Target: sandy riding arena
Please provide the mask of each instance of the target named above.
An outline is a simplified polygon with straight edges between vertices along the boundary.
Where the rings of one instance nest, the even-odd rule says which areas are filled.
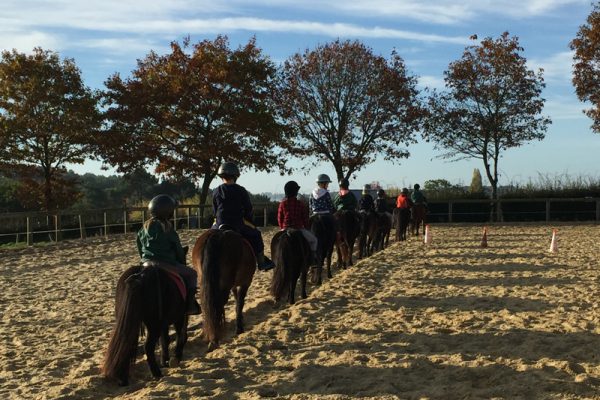
[[[334,277],[318,288],[309,284],[309,298],[294,305],[275,304],[267,293],[272,272],[257,272],[249,291],[245,311],[246,333],[234,337],[232,300],[227,306],[228,334],[220,348],[207,354],[199,316],[190,319],[190,339],[184,350],[184,360],[178,368],[163,368],[164,378],[153,382],[142,355],[132,368],[131,385],[123,388],[101,378],[99,369],[113,323],[115,284],[121,272],[137,261],[134,234],[66,242],[44,247],[0,251],[0,399],[114,398],[145,399],[239,398],[322,399],[370,398],[387,399],[567,399],[600,398],[600,225],[558,225],[558,253],[549,253],[551,226],[489,226],[487,248],[480,248],[482,226],[431,225],[433,242],[427,246],[413,238],[382,251],[344,271],[334,268]],[[182,231],[183,243],[192,245],[199,231]],[[268,243],[274,231],[264,233]]]

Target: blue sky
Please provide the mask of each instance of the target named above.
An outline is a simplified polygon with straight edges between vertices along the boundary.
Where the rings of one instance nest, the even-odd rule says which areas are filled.
[[[337,38],[361,40],[378,53],[387,57],[394,47],[404,59],[411,74],[418,76],[420,87],[443,88],[443,72],[450,62],[460,57],[472,34],[496,37],[506,30],[518,37],[531,68],[543,68],[547,86],[542,96],[547,100],[544,112],[553,121],[544,140],[506,151],[499,164],[500,184],[521,183],[543,176],[598,177],[600,173],[597,159],[600,152],[600,136],[590,130],[591,121],[581,112],[586,106],[577,100],[571,82],[572,54],[568,45],[590,12],[590,0],[464,0],[460,2],[447,0],[412,1],[404,0],[362,0],[352,1],[322,0],[229,0],[225,1],[193,0],[105,0],[101,1],[59,0],[3,0],[0,15],[0,49],[16,49],[26,53],[36,46],[57,51],[64,57],[74,58],[88,86],[101,89],[106,78],[117,71],[126,77],[136,66],[136,59],[142,58],[152,49],[160,53],[168,51],[169,42],[189,35],[193,42],[225,34],[229,36],[232,46],[247,42],[255,34],[259,46],[276,62],[281,62],[293,54]],[[421,142],[410,147],[411,157],[396,163],[378,161],[361,170],[351,185],[357,187],[376,180],[384,186],[406,186],[432,179],[446,179],[453,183],[469,184],[474,167],[484,171],[481,161],[475,159],[451,162],[436,158],[439,154],[431,145]],[[334,177],[333,168],[327,164],[316,164],[315,168],[307,172],[297,172],[293,177],[251,172],[245,172],[239,182],[253,192],[282,192],[283,184],[290,178],[297,180],[305,193],[310,190],[317,174],[327,173]],[[103,174],[98,163],[90,162],[82,166],[73,166],[74,171]]]

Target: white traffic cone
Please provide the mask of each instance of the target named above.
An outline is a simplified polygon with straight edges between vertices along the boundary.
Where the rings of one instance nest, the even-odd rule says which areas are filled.
[[[431,234],[429,224],[425,225],[424,243],[429,245],[432,241],[432,236]]]
[[[487,227],[484,227],[483,232],[483,234],[480,246],[483,248],[487,248],[488,247],[487,236]]]
[[[558,252],[557,234],[557,230],[555,229],[553,229],[552,234],[551,244],[550,245],[549,252],[554,253]]]

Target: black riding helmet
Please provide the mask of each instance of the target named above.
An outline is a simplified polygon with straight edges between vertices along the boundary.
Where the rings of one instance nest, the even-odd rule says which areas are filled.
[[[230,162],[224,162],[219,167],[217,175],[222,178],[225,177],[230,177],[237,178],[240,176],[240,172],[238,167],[236,163]]]
[[[344,178],[339,181],[339,187],[343,189],[348,189],[349,187],[349,183],[348,179]]]
[[[148,210],[151,215],[156,218],[163,220],[167,220],[172,216],[176,206],[176,201],[170,196],[164,194],[160,194],[151,199],[148,205]]]
[[[316,183],[331,183],[331,181],[330,177],[326,174],[319,174],[316,180]]]
[[[288,181],[284,186],[284,192],[286,197],[293,197],[297,195],[300,188],[300,187],[296,181]]]
[[[414,184],[414,188],[415,190],[419,190],[420,189],[420,185],[418,184]]]

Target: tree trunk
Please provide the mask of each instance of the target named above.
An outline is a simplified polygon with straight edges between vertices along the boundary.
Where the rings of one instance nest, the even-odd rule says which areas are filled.
[[[210,185],[214,179],[217,174],[211,171],[204,174],[203,180],[200,192],[199,198],[200,220],[198,223],[199,227],[201,227],[201,223],[204,221],[206,205],[206,201],[210,187]]]
[[[48,168],[44,168],[44,199],[46,212],[51,210],[53,205],[51,181],[52,177],[52,173],[50,169]]]

